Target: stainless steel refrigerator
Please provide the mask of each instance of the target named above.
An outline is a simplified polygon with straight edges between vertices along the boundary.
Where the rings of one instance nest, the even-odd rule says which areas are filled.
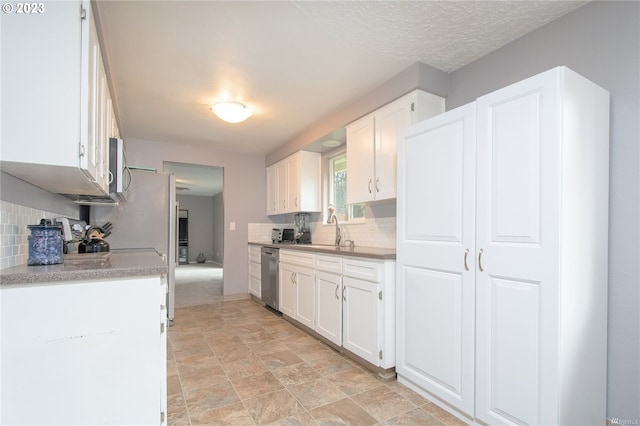
[[[111,234],[104,239],[110,244],[110,250],[141,250],[152,249],[165,256],[169,269],[167,278],[169,291],[167,299],[168,317],[172,321],[174,317],[176,246],[177,203],[175,193],[175,176],[166,174],[145,171],[131,170],[131,182],[124,201],[120,201],[118,206],[91,206],[90,215],[90,222],[94,225],[102,225],[108,222],[112,223]]]

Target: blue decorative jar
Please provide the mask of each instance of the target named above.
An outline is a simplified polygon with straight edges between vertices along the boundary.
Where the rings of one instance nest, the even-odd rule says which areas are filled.
[[[29,253],[28,262],[28,266],[42,265],[63,264],[63,245],[62,224],[58,223],[52,223],[51,220],[42,219],[39,225],[30,225],[26,226],[30,229],[31,234],[28,238]]]

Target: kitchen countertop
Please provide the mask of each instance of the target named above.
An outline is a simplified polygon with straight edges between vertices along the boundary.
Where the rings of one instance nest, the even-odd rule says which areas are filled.
[[[332,245],[306,244],[275,244],[271,242],[249,242],[250,245],[256,245],[287,250],[297,250],[316,253],[337,255],[367,258],[385,260],[396,260],[396,249],[356,246],[352,249],[347,246],[336,247]]]
[[[106,253],[86,254],[75,254],[64,255],[64,264],[33,266],[22,265],[0,270],[0,286],[4,287],[14,285],[19,286],[72,281],[100,280],[105,279],[139,277],[167,273],[168,269],[164,259],[153,250],[115,251]]]

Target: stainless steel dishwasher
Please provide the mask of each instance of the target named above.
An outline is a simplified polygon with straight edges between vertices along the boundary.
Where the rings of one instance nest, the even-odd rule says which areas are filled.
[[[279,249],[267,247],[262,247],[261,252],[261,299],[267,306],[279,311],[278,273]]]

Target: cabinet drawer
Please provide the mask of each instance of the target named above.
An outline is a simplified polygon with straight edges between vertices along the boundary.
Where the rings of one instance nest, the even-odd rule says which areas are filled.
[[[250,246],[249,247],[249,261],[251,262],[255,262],[260,263],[261,261],[261,246],[256,246],[252,245]]]
[[[382,264],[377,262],[365,261],[352,258],[343,258],[343,275],[349,277],[376,282],[380,282],[382,278]]]
[[[261,278],[261,265],[262,264],[251,261],[249,263],[249,275],[257,278]]]
[[[343,260],[341,257],[321,255],[316,255],[316,269],[320,271],[331,272],[341,274],[343,266]]]
[[[305,253],[301,252],[292,250],[280,250],[279,257],[280,263],[286,263],[314,268],[315,260],[315,254]]]

